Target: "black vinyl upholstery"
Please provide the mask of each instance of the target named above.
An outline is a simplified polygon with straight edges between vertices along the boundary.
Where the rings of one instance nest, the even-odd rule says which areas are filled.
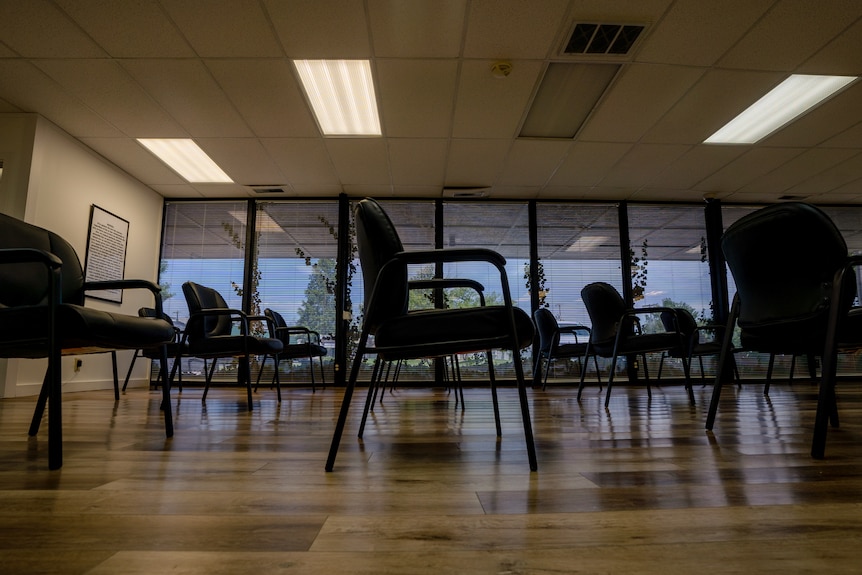
[[[313,358],[317,357],[319,362],[321,381],[325,387],[323,359],[328,353],[326,348],[321,343],[320,334],[303,326],[289,326],[280,313],[267,307],[264,311],[264,316],[267,320],[267,324],[270,338],[279,339],[282,343],[283,349],[275,360],[277,367],[279,361],[286,359],[298,359],[309,358],[309,370],[312,386],[312,392],[316,391],[316,385],[314,373]],[[262,372],[266,357],[265,357],[258,375],[258,383]]]
[[[675,317],[677,312],[674,308],[660,307],[628,308],[616,288],[604,282],[594,282],[584,287],[580,293],[591,320],[591,335],[588,345],[588,353],[611,358],[611,363],[605,400],[605,407],[609,405],[617,359],[625,355],[641,355],[654,352],[666,352],[680,347],[684,343],[676,321],[672,330],[653,333],[642,333],[640,329],[640,315],[668,313]],[[691,404],[695,401],[689,378],[689,367],[687,359],[682,358],[686,383]],[[645,356],[643,365],[648,394],[651,394]],[[580,400],[584,385],[584,369],[582,374],[578,392],[578,399]]]
[[[862,258],[848,255],[846,242],[828,215],[814,205],[798,202],[788,202],[768,206],[745,216],[728,227],[721,239],[721,247],[737,288],[724,336],[721,358],[705,427],[713,429],[722,386],[722,372],[732,347],[731,337],[735,324],[740,328],[741,349],[759,352],[822,355],[821,381],[811,455],[816,458],[824,457],[826,435],[830,418],[837,426],[837,408],[835,400],[835,380],[838,351],[862,349],[862,309],[850,309],[857,291],[853,267],[862,264]]]
[[[560,359],[577,358],[582,372],[585,368],[588,358],[585,356],[591,331],[588,326],[576,325],[566,325],[561,327],[551,311],[546,308],[539,308],[533,313],[533,318],[539,338],[539,355],[534,364],[534,380],[540,376],[542,363],[546,364],[542,388],[545,389],[553,361]],[[597,376],[600,380],[597,358],[593,355]],[[562,337],[563,333],[569,336],[563,343]]]
[[[182,342],[188,345],[188,355],[213,360],[207,375],[202,401],[205,401],[218,358],[238,357],[238,383],[246,387],[249,412],[253,410],[250,362],[250,355],[271,355],[277,357],[284,347],[279,339],[256,336],[251,331],[249,322],[256,321],[266,322],[263,316],[250,316],[240,310],[229,308],[226,302],[219,292],[212,288],[188,281],[182,287],[190,315],[184,333]],[[281,401],[281,392],[276,365],[276,381],[278,400]],[[238,334],[233,333],[233,327],[236,323],[239,327]]]
[[[530,467],[533,471],[537,467],[520,350],[532,344],[534,329],[529,315],[512,304],[504,258],[492,250],[463,248],[405,252],[395,227],[387,214],[375,200],[365,199],[355,205],[355,221],[358,250],[365,288],[363,326],[326,464],[326,471],[332,470],[361,364],[365,354],[373,353],[382,361],[415,358],[443,357],[459,353],[482,352],[497,348],[512,351]],[[449,262],[482,262],[494,266],[500,274],[504,305],[469,308],[408,311],[408,264],[435,265]],[[371,401],[375,385],[371,384],[366,402]],[[370,335],[375,339],[372,347],[368,345]]]
[[[100,289],[145,289],[152,293],[156,308],[161,312],[161,295],[158,285],[145,280],[120,280],[105,282],[85,282],[80,261],[72,246],[57,234],[0,213],[0,339],[0,358],[48,358],[48,367],[30,428],[30,435],[37,435],[46,403],[48,407],[49,443],[49,467],[54,470],[62,466],[61,370],[60,356],[64,355],[92,353],[129,349],[148,348],[161,350],[160,359],[166,361],[164,344],[170,341],[174,333],[172,326],[161,319],[147,318],[85,307],[85,291]],[[169,398],[169,386],[164,386],[162,406],[164,411],[166,436],[174,435]]]

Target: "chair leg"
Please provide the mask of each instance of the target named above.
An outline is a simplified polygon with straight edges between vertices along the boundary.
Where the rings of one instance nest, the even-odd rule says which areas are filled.
[[[325,390],[326,386],[325,381],[325,375],[323,358],[322,356],[318,356],[321,375],[321,385],[323,390]]]
[[[530,470],[537,471],[537,459],[528,402],[525,377],[522,364],[520,358],[520,351],[516,345],[512,348],[513,356],[513,361],[517,380],[519,397],[521,410]]]
[[[265,354],[261,363],[257,378],[254,387],[255,394],[258,390],[260,380],[265,367],[266,361],[269,357],[269,354]],[[273,380],[274,383],[274,377]]]
[[[132,372],[135,365],[138,354],[138,350],[136,350],[133,356],[122,386],[122,392],[125,393]]]
[[[615,369],[617,360],[617,356],[615,352],[612,357],[610,369],[608,376],[608,383],[606,392],[605,403],[604,402],[605,408],[608,408],[611,394],[614,376]]]
[[[274,369],[274,375],[275,383],[277,394],[277,401],[281,404],[282,398],[280,380],[279,367],[280,359],[278,355],[273,355]]]
[[[722,387],[722,377],[725,364],[729,361],[734,361],[732,350],[733,327],[739,312],[739,304],[738,295],[734,299],[728,318],[728,322],[723,337],[722,345],[717,367],[712,396],[708,411],[707,421],[705,426],[707,430],[712,430],[714,425],[715,420]]]
[[[120,395],[118,376],[117,360],[116,351],[112,349],[111,354],[112,363],[113,385],[114,391],[115,401],[119,401]]]
[[[170,381],[166,374],[168,370],[167,365],[168,358],[167,353],[167,348],[163,345],[161,349],[160,367],[160,371],[163,375],[162,390],[162,398],[161,409],[163,410],[166,438],[172,438],[174,431],[172,416],[172,408],[170,398]]]
[[[210,385],[211,380],[213,376],[218,359],[219,358],[213,358],[209,371],[206,370],[206,363],[204,369],[206,374],[205,379],[205,386],[202,397],[202,402],[206,400],[206,396],[207,396]]]
[[[492,353],[489,349],[486,353],[488,363],[489,377],[495,421],[497,437],[502,437],[502,432],[498,396],[496,382],[495,372],[493,364],[493,358]],[[521,381],[519,380],[519,386]]]
[[[49,394],[50,382],[49,378],[50,374],[50,370],[46,370],[46,371],[31,421],[31,424],[28,433],[29,436],[33,437],[37,435],[42,421]]]
[[[248,411],[253,411],[252,385],[251,384],[250,357],[246,355],[240,358],[238,367],[239,371],[238,375],[240,385],[245,384],[247,392]]]
[[[585,378],[588,360],[590,352],[590,344],[588,341],[586,351],[584,357],[584,359],[581,364],[581,370],[580,379],[577,396],[577,401],[580,401],[583,389],[585,385]],[[596,356],[594,354],[594,361],[596,366],[597,378],[598,376],[598,365]]]
[[[372,408],[379,389],[384,370],[382,366],[384,360],[377,357],[372,368],[372,372],[365,404],[357,437],[362,438],[363,436],[368,414]],[[391,366],[391,362],[388,362],[387,373],[388,375],[388,367]]]
[[[348,414],[351,400],[354,392],[355,386],[367,343],[368,335],[367,331],[363,329],[357,348],[351,372],[346,385],[338,418],[331,442],[330,448],[325,466],[325,470],[329,472],[333,470],[334,464]]]

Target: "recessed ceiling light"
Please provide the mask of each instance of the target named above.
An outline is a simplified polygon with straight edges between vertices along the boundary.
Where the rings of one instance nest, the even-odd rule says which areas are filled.
[[[194,183],[229,183],[233,181],[195,142],[189,139],[140,139],[136,140],[188,181]]]
[[[359,136],[381,136],[381,130],[370,64],[369,60],[294,60],[294,64],[322,132],[326,135]]]
[[[602,236],[598,235],[594,236],[586,235],[580,237],[570,246],[565,250],[568,252],[584,252],[593,250],[610,239],[608,236]]]
[[[753,144],[772,133],[855,81],[857,77],[849,76],[800,75],[792,75],[704,141],[708,144]]]

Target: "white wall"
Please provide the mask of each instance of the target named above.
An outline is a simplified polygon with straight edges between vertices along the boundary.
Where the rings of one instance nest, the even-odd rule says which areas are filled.
[[[33,147],[26,186],[24,220],[56,232],[73,245],[82,263],[85,259],[91,205],[96,205],[130,222],[125,267],[125,277],[156,281],[158,272],[158,259],[163,201],[161,196],[112,164],[43,118],[37,116],[33,126]],[[110,354],[82,355],[83,364],[79,373],[72,370],[74,357],[64,358],[63,370],[64,391],[111,388],[113,384]],[[45,360],[8,360],[3,397],[37,394],[44,375]],[[153,305],[151,293],[145,290],[125,290],[122,305],[88,298],[87,306],[136,315],[139,307]],[[122,379],[131,359],[131,352],[119,352],[119,371]],[[134,374],[137,384],[143,384],[147,377],[146,368],[148,362],[142,361]],[[18,173],[18,166],[10,166],[4,157],[4,181],[9,170]],[[0,132],[10,124],[0,114]],[[20,190],[8,190],[11,199],[20,194]],[[26,134],[20,134],[17,140],[27,142]],[[0,209],[7,201],[0,200]],[[21,176],[14,178],[20,184]]]

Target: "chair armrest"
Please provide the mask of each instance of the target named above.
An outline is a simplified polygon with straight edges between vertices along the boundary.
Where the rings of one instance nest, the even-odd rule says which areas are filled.
[[[32,248],[5,248],[0,250],[0,264],[27,263],[42,263],[52,269],[60,268],[63,262],[55,255],[49,252]]]
[[[432,279],[414,280],[408,280],[408,290],[413,289],[438,289],[467,288],[475,290],[479,296],[480,302],[480,306],[485,307],[484,291],[486,287],[479,281],[467,278],[430,278]]]
[[[186,332],[188,329],[188,325],[192,324],[194,320],[207,316],[219,316],[226,315],[232,318],[231,321],[235,321],[240,323],[241,333],[243,335],[248,335],[248,317],[242,310],[227,308],[204,308],[191,314],[188,320]]]
[[[123,289],[145,289],[149,291],[154,295],[157,317],[161,317],[163,310],[163,305],[161,293],[161,287],[155,283],[147,280],[135,279],[124,279],[120,280],[111,280],[89,281],[84,282],[83,288],[84,292],[98,290]]]
[[[393,259],[409,264],[436,263],[473,262],[484,261],[499,267],[505,266],[507,260],[500,254],[492,250],[483,248],[443,248],[445,249],[423,250],[400,252],[393,255]]]

